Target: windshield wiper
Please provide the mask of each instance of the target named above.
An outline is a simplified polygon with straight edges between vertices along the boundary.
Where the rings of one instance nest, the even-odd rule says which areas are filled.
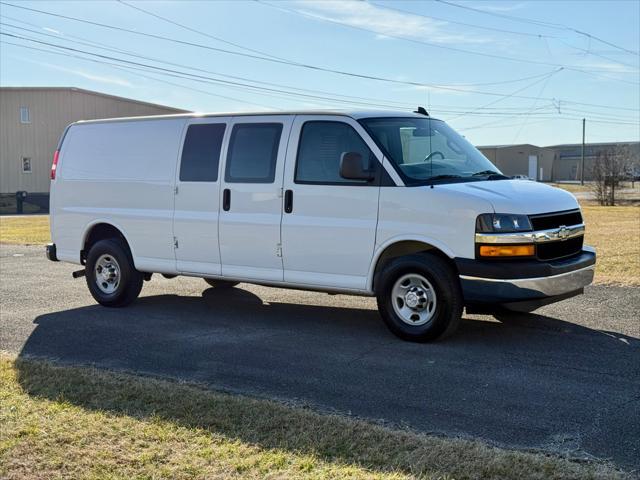
[[[462,176],[461,175],[451,174],[440,174],[442,175],[431,176],[433,177],[429,177],[425,180],[438,180],[443,179],[458,178],[462,178]]]
[[[477,172],[471,175],[475,177],[478,176],[487,176],[488,181],[489,180],[493,180],[508,179],[510,178],[493,170],[487,170],[483,171]]]

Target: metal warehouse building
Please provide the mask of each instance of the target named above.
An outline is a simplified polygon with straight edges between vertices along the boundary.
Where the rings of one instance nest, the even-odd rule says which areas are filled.
[[[483,146],[477,147],[484,155],[506,175],[510,176],[519,175],[525,175],[534,180],[543,181],[551,181],[554,163],[555,152],[551,149],[538,147],[530,144],[521,144],[519,145],[501,145]]]
[[[186,111],[174,108],[105,94],[77,88],[57,87],[0,87],[0,212],[15,212],[16,200],[16,192],[27,192],[25,200],[29,205],[25,212],[48,208],[49,177],[53,154],[59,139],[66,126],[75,121],[92,119],[181,113]]]
[[[515,145],[478,146],[479,150],[506,175],[525,175],[532,179],[539,181],[580,181],[581,154],[582,144],[569,144],[540,147],[529,144]],[[640,142],[610,142],[608,143],[591,143],[585,144],[584,180],[591,181],[594,161],[600,156],[607,153],[617,156],[623,155],[640,166]]]
[[[640,165],[640,142],[609,142],[607,143],[597,143],[585,144],[584,179],[588,181],[592,180],[593,165],[596,159],[607,152],[615,157],[620,157],[626,159],[634,159],[636,165]],[[580,180],[581,153],[581,144],[566,144],[547,147],[554,150],[556,156],[554,166],[554,179],[565,180]]]

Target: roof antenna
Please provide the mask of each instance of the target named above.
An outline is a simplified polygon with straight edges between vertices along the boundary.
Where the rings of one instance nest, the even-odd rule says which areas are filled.
[[[428,116],[430,116],[429,115],[425,108],[421,106],[418,106],[416,111],[412,112],[415,113],[423,115]]]

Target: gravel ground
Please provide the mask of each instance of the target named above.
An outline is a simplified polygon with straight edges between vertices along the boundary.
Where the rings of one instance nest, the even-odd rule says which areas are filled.
[[[19,354],[52,358],[59,361],[196,381],[218,389],[277,399],[435,433],[482,439],[503,446],[540,449],[610,459],[625,469],[640,470],[640,287],[589,286],[585,294],[503,323],[486,316],[465,316],[458,334],[444,342],[420,345],[397,340],[382,324],[372,299],[242,285],[228,292],[216,291],[200,280],[180,277],[169,281],[156,275],[144,288],[140,300],[126,309],[107,309],[94,304],[83,279],[73,280],[70,274],[77,266],[46,261],[42,247],[0,246],[0,349]]]

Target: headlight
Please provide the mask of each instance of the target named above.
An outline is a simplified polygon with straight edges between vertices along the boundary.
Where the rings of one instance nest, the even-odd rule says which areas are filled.
[[[477,217],[476,224],[476,232],[481,233],[506,233],[515,232],[532,231],[532,227],[530,222],[528,216],[524,215],[510,214],[482,214]]]

